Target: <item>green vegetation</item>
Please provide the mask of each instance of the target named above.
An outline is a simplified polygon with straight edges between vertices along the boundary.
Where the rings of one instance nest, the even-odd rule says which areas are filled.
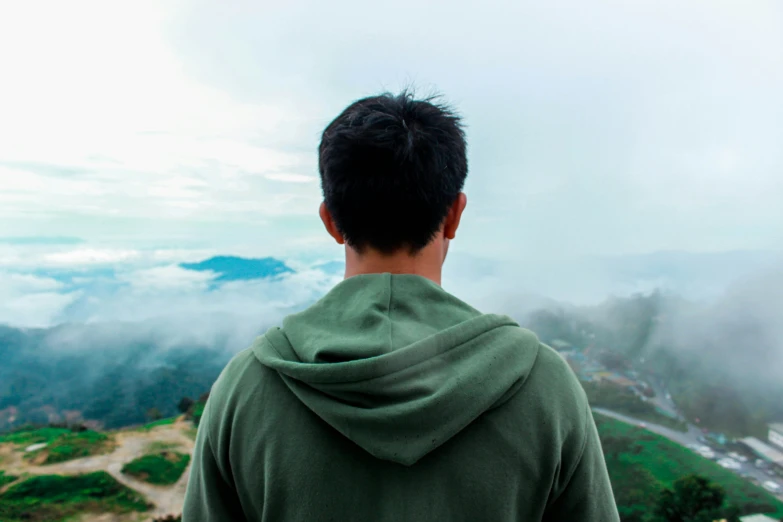
[[[126,464],[122,469],[122,473],[129,475],[150,483],[158,485],[167,485],[174,484],[179,479],[189,463],[190,459],[190,455],[171,451],[145,455]]]
[[[43,448],[25,454],[24,458],[37,464],[50,464],[107,452],[112,449],[112,439],[105,434],[85,429],[81,427],[64,427],[51,426],[39,428],[25,428],[0,436],[0,443],[12,444],[22,447],[43,443],[48,444]]]
[[[176,442],[156,441],[152,441],[147,447],[147,451],[151,453],[156,453],[164,451],[178,448],[182,445]]]
[[[205,403],[198,402],[194,406],[192,416],[193,423],[197,426],[199,425],[202,416],[204,411]]]
[[[0,488],[1,488],[17,480],[18,477],[10,475],[7,475],[5,471],[1,470],[0,471]]]
[[[105,434],[89,430],[79,432],[67,432],[51,440],[46,447],[26,454],[24,458],[38,464],[51,464],[108,452],[113,448],[113,440]]]
[[[45,427],[41,428],[31,427],[25,427],[6,434],[0,434],[0,444],[7,443],[23,446],[27,446],[40,443],[48,443],[65,434],[69,434],[73,431],[69,428],[53,427]]]
[[[726,505],[725,491],[721,487],[698,475],[689,475],[676,481],[672,489],[665,489],[659,496],[652,518],[652,522],[679,522],[683,521],[710,522],[717,520],[724,520],[730,522],[739,522],[739,516],[741,512],[736,506]]]
[[[653,405],[642,400],[632,391],[610,383],[603,383],[581,382],[591,406],[606,408],[638,419],[665,426],[683,432],[687,432],[687,425],[683,422],[659,413]]]
[[[116,323],[111,325],[71,325],[49,329],[27,329],[0,326],[0,412],[12,406],[17,410],[14,416],[0,414],[0,433],[26,424],[45,425],[49,423],[53,413],[64,417],[66,411],[78,411],[83,418],[99,421],[107,430],[142,424],[155,420],[146,418],[145,413],[156,407],[163,417],[178,415],[177,406],[182,397],[194,397],[210,388],[226,363],[230,352],[221,346],[185,344],[161,349],[158,340],[131,324]],[[87,344],[82,351],[61,350],[57,351],[46,350],[50,336],[60,329],[68,330],[76,338],[91,339],[94,345]],[[152,368],[142,362],[153,355],[160,364]],[[114,334],[110,336],[94,335],[105,330]],[[48,357],[40,357],[41,351],[46,351]],[[86,376],[77,380],[73,376]]]
[[[0,520],[9,522],[22,521],[50,521],[59,520],[84,512],[103,512],[124,513],[134,511],[146,511],[150,507],[139,494],[115,481],[108,473],[102,471],[82,475],[72,476],[48,475],[34,477],[14,485],[0,496]]]
[[[619,510],[624,521],[642,521],[655,510],[657,497],[663,490],[673,488],[679,478],[692,474],[697,474],[722,487],[726,493],[726,500],[740,509],[742,513],[776,513],[777,517],[783,516],[783,503],[762,489],[749,483],[735,474],[665,438],[628,424],[598,414],[595,416]]]
[[[188,397],[183,397],[178,404],[178,409],[184,413],[184,419],[192,421],[193,425],[197,428],[203,415],[204,409],[209,396],[209,391],[201,395],[196,401]],[[193,436],[193,437],[195,441],[195,436]]]
[[[194,400],[189,397],[184,397],[180,399],[180,400],[177,406],[178,411],[183,414],[188,412],[195,402]]]
[[[540,310],[531,314],[525,326],[534,331],[544,341],[561,340],[599,360],[609,369],[614,371],[635,370],[647,381],[653,381],[668,391],[685,417],[705,428],[731,436],[754,436],[766,439],[766,424],[783,420],[783,382],[764,364],[768,353],[775,353],[777,338],[773,335],[763,335],[752,314],[744,314],[733,306],[742,301],[735,296],[729,301],[722,301],[721,315],[705,323],[705,318],[714,311],[667,293],[654,292],[646,295],[639,294],[626,298],[611,298],[599,306]],[[684,337],[685,325],[693,325],[693,330],[701,335]],[[743,340],[742,350],[736,347],[736,332],[742,332]],[[738,291],[751,301],[755,297],[738,286]]]
[[[139,429],[144,431],[148,431],[157,427],[166,425],[170,425],[176,422],[177,417],[171,417],[169,418],[159,419],[144,425]]]

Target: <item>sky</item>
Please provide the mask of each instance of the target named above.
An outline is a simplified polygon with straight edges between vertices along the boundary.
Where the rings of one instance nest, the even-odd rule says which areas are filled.
[[[458,2],[400,2],[392,10],[355,2],[143,1],[118,4],[97,1],[49,2],[5,2],[0,9],[0,115],[0,236],[69,236],[125,248],[158,244],[284,251],[330,247],[316,214],[320,196],[315,154],[321,129],[346,105],[357,97],[414,84],[424,93],[439,91],[465,116],[470,144],[469,208],[457,248],[512,258],[546,250],[577,254],[636,253],[663,250],[709,251],[778,248],[783,230],[783,47],[783,4],[776,0],[736,1]]]
[[[64,307],[61,282],[22,272],[19,267],[131,266],[142,280],[161,264],[197,260],[216,253],[259,256],[338,258],[340,250],[323,231],[316,211],[321,199],[315,153],[322,128],[353,99],[414,85],[424,95],[439,91],[464,116],[469,144],[468,207],[451,254],[469,272],[487,259],[502,260],[511,268],[586,257],[666,252],[780,251],[783,240],[783,10],[781,1],[657,0],[427,2],[402,0],[392,8],[355,1],[316,2],[142,0],[126,2],[32,0],[0,3],[0,278],[4,285],[0,317],[30,324],[51,323]],[[202,285],[172,271],[168,280]]]

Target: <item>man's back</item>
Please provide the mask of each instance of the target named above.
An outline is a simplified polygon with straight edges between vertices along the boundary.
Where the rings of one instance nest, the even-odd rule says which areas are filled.
[[[230,363],[214,387],[201,423],[184,513],[184,520],[249,520],[257,521],[363,520],[524,521],[553,520],[613,521],[618,519],[595,427],[584,393],[564,360],[507,317],[480,314],[430,281],[415,275],[373,274],[348,278],[312,308],[286,319],[282,329],[273,329]]]

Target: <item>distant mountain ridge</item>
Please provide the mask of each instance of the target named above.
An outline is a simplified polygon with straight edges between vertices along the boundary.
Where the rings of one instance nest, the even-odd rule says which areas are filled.
[[[234,281],[273,278],[288,273],[296,272],[282,261],[272,257],[260,258],[245,258],[233,256],[216,256],[203,261],[194,263],[180,263],[179,266],[184,269],[196,271],[210,271],[219,275],[214,279],[215,283]]]

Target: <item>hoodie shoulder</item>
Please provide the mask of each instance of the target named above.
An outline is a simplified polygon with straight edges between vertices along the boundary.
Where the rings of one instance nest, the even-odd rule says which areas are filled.
[[[260,363],[250,348],[240,352],[231,359],[221,372],[211,389],[203,421],[207,423],[207,428],[216,441],[223,438],[222,433],[227,427],[232,426],[236,415],[246,416],[247,412],[242,411],[244,406],[253,401],[254,397],[258,397],[262,390],[271,380],[267,374],[272,372]]]
[[[248,371],[251,370],[255,375],[254,379],[257,379],[257,374],[261,367],[251,350],[248,348],[235,355],[226,365],[214,383],[210,392],[210,399],[214,398],[216,403],[225,404],[237,390],[242,382],[248,379]]]
[[[541,418],[541,426],[546,428],[550,432],[541,435],[549,437],[552,453],[557,455],[559,472],[555,477],[553,489],[558,492],[568,481],[580,459],[587,441],[587,434],[592,418],[586,395],[576,375],[562,356],[549,346],[541,343],[537,360],[524,391],[539,405],[535,409]]]
[[[586,395],[576,375],[563,357],[553,349],[545,344],[539,343],[538,357],[530,372],[529,381],[525,386],[526,392],[541,401],[548,415],[555,417],[558,425],[566,431],[573,431],[581,434],[584,430],[589,408]]]

